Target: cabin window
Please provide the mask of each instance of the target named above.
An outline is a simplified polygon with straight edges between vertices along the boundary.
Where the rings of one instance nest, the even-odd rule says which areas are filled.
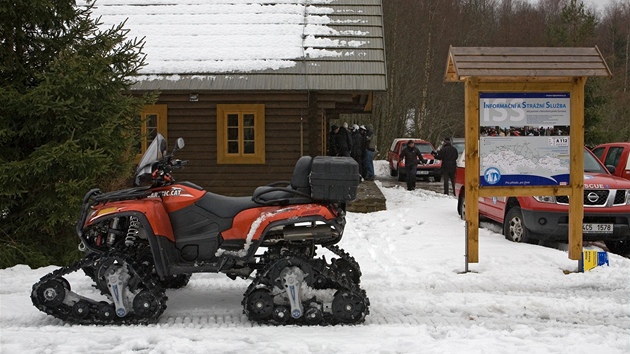
[[[141,119],[140,136],[140,140],[137,146],[138,156],[137,155],[138,161],[159,132],[161,134],[167,139],[167,105],[159,105],[148,105],[144,107],[139,118]]]
[[[264,104],[217,104],[217,163],[222,164],[265,164],[265,138],[264,131],[265,125]]]

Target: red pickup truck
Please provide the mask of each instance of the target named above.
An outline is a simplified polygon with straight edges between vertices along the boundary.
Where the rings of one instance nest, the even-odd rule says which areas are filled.
[[[618,142],[616,143],[611,143],[601,144],[595,147],[592,151],[609,170],[611,174],[630,180],[630,142]]]
[[[630,181],[611,174],[589,150],[584,149],[584,201],[583,240],[590,241],[603,240],[611,252],[624,255],[630,253]],[[534,243],[543,240],[562,242],[568,242],[568,213],[569,201],[567,196],[529,196],[525,197],[479,197],[479,216],[493,220],[503,225],[503,233],[507,239],[516,242]],[[456,193],[458,197],[458,213],[464,218],[465,173],[464,154],[459,158],[456,179]]]
[[[434,146],[429,142],[422,139],[414,138],[396,138],[391,145],[388,154],[388,160],[391,176],[398,176],[399,181],[406,181],[405,170],[405,161],[400,161],[399,158],[402,149],[406,147],[407,140],[413,140],[416,146],[422,154],[427,164],[418,163],[417,168],[416,177],[426,180],[432,176],[435,182],[439,182],[441,179],[441,161],[435,159],[431,152],[435,150]]]

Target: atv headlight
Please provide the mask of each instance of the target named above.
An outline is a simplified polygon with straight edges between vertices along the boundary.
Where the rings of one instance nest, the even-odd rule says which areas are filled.
[[[533,198],[537,201],[543,203],[548,203],[555,204],[556,202],[556,197],[554,196],[534,196]]]

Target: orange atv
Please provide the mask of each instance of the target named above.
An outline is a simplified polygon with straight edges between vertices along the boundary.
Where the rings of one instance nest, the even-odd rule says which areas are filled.
[[[34,305],[43,312],[68,322],[82,324],[144,324],[156,322],[166,307],[165,288],[185,287],[192,273],[200,272],[224,273],[231,278],[249,278],[255,272],[252,283],[244,293],[244,312],[251,321],[275,324],[353,324],[362,322],[369,311],[369,300],[359,286],[361,271],[353,257],[335,245],[343,237],[346,202],[354,200],[360,179],[357,163],[352,159],[343,157],[304,156],[297,161],[291,181],[257,188],[252,197],[229,197],[211,193],[190,182],[175,183],[171,172],[181,168],[186,162],[172,158],[175,152],[185,146],[182,138],[178,139],[176,148],[168,155],[164,137],[158,134],[136,168],[134,188],[104,193],[95,188],[86,194],[77,225],[80,247],[87,254],[81,261],[48,274],[33,286],[31,297]],[[72,291],[69,283],[63,276],[81,269],[94,280],[95,286],[110,301],[96,301]],[[330,262],[316,254],[318,247],[326,248],[332,255]]]

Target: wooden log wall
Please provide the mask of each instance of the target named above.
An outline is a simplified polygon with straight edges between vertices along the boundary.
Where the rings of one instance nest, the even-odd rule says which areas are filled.
[[[184,138],[186,144],[185,148],[177,153],[177,157],[189,161],[184,169],[176,172],[175,177],[177,181],[189,181],[197,184],[214,193],[235,196],[251,195],[256,187],[282,180],[290,181],[295,163],[301,155],[313,155],[313,151],[324,154],[322,143],[322,128],[325,123],[323,119],[324,107],[331,106],[330,102],[318,102],[318,109],[313,114],[313,104],[309,107],[309,101],[318,96],[304,92],[256,93],[215,93],[194,92],[198,95],[198,101],[192,103],[189,99],[189,93],[170,92],[162,92],[157,103],[168,105],[168,132],[169,144],[171,148],[178,137]],[[265,104],[265,116],[266,164],[217,164],[217,123],[216,108],[217,104]],[[315,121],[309,122],[309,108],[311,116],[315,116]]]

